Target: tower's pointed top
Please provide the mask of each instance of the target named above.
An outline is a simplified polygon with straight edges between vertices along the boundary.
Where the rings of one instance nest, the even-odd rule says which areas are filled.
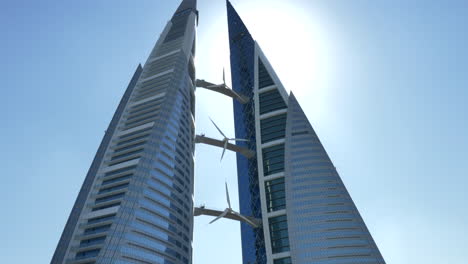
[[[179,6],[176,12],[174,13],[176,14],[183,11],[190,9],[194,11],[198,10],[197,9],[197,0],[183,0],[181,4]]]
[[[247,35],[251,38],[250,34],[247,28],[241,18],[237,12],[234,8],[229,0],[226,0],[227,9],[228,21],[228,25],[229,33],[231,41],[235,40],[236,39],[241,38]]]
[[[197,25],[198,23],[198,17],[197,4],[197,0],[183,0],[176,11],[173,16],[173,19],[179,16],[190,12],[190,11],[194,12],[197,16]]]

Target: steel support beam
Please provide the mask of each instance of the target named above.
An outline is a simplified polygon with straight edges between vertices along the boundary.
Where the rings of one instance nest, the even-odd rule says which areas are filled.
[[[257,228],[261,226],[262,221],[259,219],[253,217],[245,216],[244,217],[248,219],[248,220],[252,222],[252,224],[247,222],[241,218],[239,216],[232,213],[228,213],[222,218],[226,218],[237,221],[244,222],[251,225],[255,228]],[[211,216],[217,217],[223,213],[223,211],[213,210],[214,209],[209,209],[202,207],[195,207],[194,210],[194,216],[198,216],[202,215]]]
[[[224,84],[216,85],[212,83],[202,80],[197,79],[196,82],[196,86],[200,88],[204,88],[212,91],[217,92],[230,97],[236,100],[242,104],[245,104],[249,102],[249,98],[243,95],[241,95],[229,88]]]
[[[225,141],[218,140],[201,135],[196,135],[195,142],[196,143],[201,143],[217,147],[224,148]],[[239,153],[250,159],[251,158],[255,156],[255,152],[245,147],[242,147],[234,144],[228,143],[226,148],[229,150]]]

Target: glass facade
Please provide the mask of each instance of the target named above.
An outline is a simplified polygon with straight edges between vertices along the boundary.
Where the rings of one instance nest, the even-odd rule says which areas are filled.
[[[271,112],[278,110],[284,109],[287,107],[281,95],[277,89],[260,93],[259,97],[260,107],[260,113],[261,115],[266,113]]]
[[[194,132],[194,71],[193,67],[194,55],[195,31],[198,16],[195,0],[185,0],[169,22],[144,66],[138,68],[118,108],[89,172],[58,246],[51,263],[83,264],[102,263],[159,263],[188,264],[192,262],[193,207]]]
[[[61,263],[65,260],[68,248],[71,242],[75,227],[78,223],[80,214],[81,214],[87,200],[87,197],[92,187],[97,175],[98,170],[103,160],[105,153],[116,130],[125,108],[140,76],[143,68],[139,65],[128,86],[124,94],[105,134],[103,139],[93,160],[90,168],[87,174],[71,212],[51,261],[51,264]],[[95,250],[87,255],[85,252],[81,252],[82,257],[99,254],[99,250]],[[88,224],[91,221],[99,221],[100,217],[88,220]],[[81,257],[77,255],[77,259]],[[112,216],[105,216],[109,218]],[[113,218],[116,215],[112,215]]]
[[[264,174],[265,176],[285,171],[284,170],[285,161],[284,158],[284,144],[280,144],[274,146],[262,149],[263,168]]]
[[[261,60],[260,59],[258,63],[258,67],[259,75],[258,73],[259,79],[259,89],[260,89],[274,85],[274,82],[271,77],[266,68]]]
[[[251,99],[254,97],[254,64],[255,42],[240,18],[230,3],[227,1],[227,10],[228,18],[232,84],[233,90]],[[237,153],[237,162],[240,206],[240,214],[251,216],[262,219],[262,213],[258,172],[258,165],[256,157],[249,159]],[[255,105],[252,99],[251,100],[246,104],[241,104],[234,100],[234,109],[235,131],[236,138],[241,138],[248,139],[248,142],[238,142],[236,143],[256,151]],[[254,228],[242,222],[241,229],[243,263],[266,264],[266,258],[265,241],[262,228]]]
[[[276,254],[286,254],[290,252],[287,214],[283,212],[287,207],[284,172],[285,168],[285,146],[284,142],[285,136],[287,117],[287,113],[277,111],[287,109],[287,105],[280,91],[280,86],[274,81],[261,56],[260,49],[257,44],[256,53],[258,70],[256,74],[257,78],[259,113],[256,117],[259,119],[262,148],[258,153],[262,164],[262,179],[260,180],[264,182],[264,191],[265,195],[262,200],[266,203],[266,213],[280,212],[280,215],[267,215],[268,226],[264,228],[264,232],[269,234],[270,246],[271,253],[267,254],[267,259],[273,259],[274,263],[290,262],[291,258],[282,258],[278,259],[273,256]],[[270,117],[262,117],[262,115],[267,115]],[[270,87],[267,89],[262,89],[266,87]]]
[[[272,251],[273,254],[278,253],[289,251],[289,242],[288,227],[286,215],[282,215],[280,216],[268,218],[270,234]]]
[[[198,19],[195,0],[184,0],[168,24],[143,67],[138,67],[116,111],[83,184],[51,262],[57,264],[163,263],[168,264],[192,264],[194,140],[195,69],[194,65],[196,28]],[[235,137],[249,140],[235,143],[257,153],[252,159],[237,153],[240,213],[262,220],[262,226],[256,228],[241,222],[243,264],[337,263],[385,263],[350,196],[323,147],[294,96],[287,94],[259,47],[228,0],[227,4],[232,81],[233,90],[250,99],[245,105],[234,100]]]
[[[242,225],[243,264],[269,263],[278,264],[323,263],[336,264],[385,263],[380,253],[336,170],[294,96],[288,95],[257,43],[252,38],[244,24],[228,1],[228,18],[233,89],[254,99],[244,106],[234,101],[234,115],[236,131],[236,137],[250,139],[249,143],[243,145],[257,152],[256,158],[248,160],[238,154],[238,176],[241,211],[244,214],[262,218],[263,238],[260,232]],[[259,252],[266,255],[259,258]],[[255,244],[254,240],[263,242]]]
[[[272,180],[269,180],[265,182],[265,192],[267,207],[267,211],[269,212],[281,210],[286,208],[285,191],[284,181],[284,177],[283,177]]]
[[[285,173],[286,199],[288,204],[287,211],[292,263],[385,263],[351,198],[321,143],[294,96],[290,95],[289,99],[285,149],[286,167]]]
[[[286,258],[275,259],[273,263],[276,264],[291,264],[292,262],[290,257],[286,257]]]
[[[261,141],[262,143],[266,143],[280,139],[284,138],[285,136],[286,120],[286,114],[281,114],[272,117],[260,120],[261,128]]]

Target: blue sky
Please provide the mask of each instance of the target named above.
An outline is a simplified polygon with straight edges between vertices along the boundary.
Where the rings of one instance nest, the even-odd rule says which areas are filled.
[[[467,1],[388,1],[232,0],[234,5],[269,59],[286,88],[298,94],[298,99],[336,166],[376,241],[387,263],[437,264],[442,263],[461,264],[467,262],[465,255],[468,229],[467,194],[468,176],[468,103]],[[0,27],[3,39],[0,43],[2,92],[0,108],[4,115],[0,138],[3,173],[0,198],[1,213],[0,222],[5,239],[0,240],[0,263],[48,263],[51,257],[88,168],[111,117],[138,63],[144,63],[160,33],[179,3],[171,0],[145,1],[98,1],[18,0],[3,3],[0,13]],[[200,20],[198,31],[197,74],[199,78],[221,81],[222,66],[229,67],[225,1],[199,0]],[[226,179],[230,187],[233,204],[237,204],[235,163],[234,154],[228,153],[222,163],[218,163],[220,150],[198,145],[195,201],[222,209],[225,205],[223,184]],[[224,220],[208,226],[209,217],[196,218],[194,245],[194,263],[220,263],[212,259],[230,257],[222,263],[240,263],[239,224]],[[227,134],[233,135],[232,106],[228,99],[203,91],[197,91],[197,131],[212,136],[218,135],[207,117],[213,117]]]

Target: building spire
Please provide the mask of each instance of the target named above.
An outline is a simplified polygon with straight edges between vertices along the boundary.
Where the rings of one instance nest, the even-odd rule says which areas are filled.
[[[197,12],[197,0],[183,0],[181,4],[179,6],[175,13],[175,15],[180,12],[182,12],[189,9],[195,11],[193,12]]]
[[[228,29],[231,42],[247,35],[251,38],[251,36],[246,26],[237,12],[229,0],[226,0],[228,19]]]
[[[177,17],[186,12],[190,12],[190,11],[194,12],[197,16],[197,25],[198,23],[198,15],[197,4],[197,0],[183,0],[174,14],[172,18],[173,20],[176,16]]]

